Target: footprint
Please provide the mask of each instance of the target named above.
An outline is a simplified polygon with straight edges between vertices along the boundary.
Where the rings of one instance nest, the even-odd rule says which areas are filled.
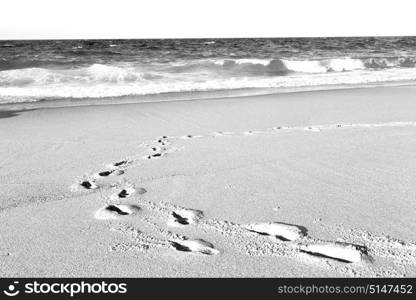
[[[166,144],[166,140],[165,140],[162,139],[158,140],[159,145],[155,145],[151,146],[150,152],[151,153],[144,157],[147,159],[159,158],[165,155],[169,152],[170,152],[167,147],[164,147],[168,144]]]
[[[97,189],[98,187],[95,183],[94,181],[90,180],[85,180],[80,183],[80,186],[84,187],[86,189]]]
[[[214,132],[213,135],[215,136],[219,136],[230,135],[234,134],[233,132],[229,132],[217,131],[218,132]]]
[[[289,127],[285,126],[274,126],[276,127],[272,127],[271,130],[275,131],[280,130],[289,129]]]
[[[108,168],[112,170],[115,170],[119,168],[120,167],[122,167],[127,165],[131,162],[127,160],[122,160],[117,162],[116,162],[112,164],[107,165]]]
[[[113,200],[128,198],[129,197],[136,192],[136,189],[132,186],[128,186],[121,189],[121,190],[110,196],[110,199]],[[145,192],[144,188],[143,190],[140,190],[141,194],[145,193]]]
[[[104,207],[99,209],[95,214],[95,218],[101,220],[116,219],[121,216],[130,215],[135,213],[139,211],[140,207],[136,205],[114,204],[109,204]]]
[[[363,261],[372,261],[371,257],[368,255],[368,251],[367,247],[359,245],[349,243],[341,242],[328,242],[324,243],[320,243],[304,245],[300,245],[299,249],[302,252],[315,256],[334,259],[342,262],[349,263],[355,263]]]
[[[304,130],[309,131],[316,132],[320,132],[321,130],[321,129],[317,127],[313,127],[309,126],[310,127],[305,127]]]
[[[187,209],[184,209],[172,212],[171,216],[167,223],[170,226],[187,225],[195,223],[200,219],[203,217],[203,212],[199,210]]]
[[[157,143],[163,146],[169,144],[169,141],[167,136],[162,136],[161,138],[157,140]]]
[[[113,164],[116,168],[117,167],[127,164],[129,162],[127,160],[124,160],[117,162]]]
[[[219,251],[218,250],[214,248],[213,244],[210,243],[201,239],[185,239],[183,240],[177,239],[173,240],[170,240],[169,242],[171,246],[175,249],[179,251],[188,252],[199,253],[207,255],[215,255],[219,253]]]
[[[148,159],[159,158],[163,156],[165,154],[163,153],[159,152],[157,153],[151,154],[146,157]]]
[[[99,176],[104,177],[108,176],[114,172],[112,171],[102,171],[104,172],[99,172],[98,174]]]
[[[93,176],[94,178],[105,177],[112,175],[112,176],[116,176],[123,175],[125,172],[123,170],[113,169],[114,170],[103,171],[98,173]]]
[[[186,139],[197,138],[201,138],[204,136],[199,135],[195,135],[187,134],[189,135],[182,136],[181,139]]]
[[[307,235],[307,229],[304,227],[290,224],[275,222],[273,223],[261,223],[245,225],[243,227],[249,230],[249,231],[258,233],[263,235],[267,235],[274,236],[284,241],[294,241],[303,237]]]

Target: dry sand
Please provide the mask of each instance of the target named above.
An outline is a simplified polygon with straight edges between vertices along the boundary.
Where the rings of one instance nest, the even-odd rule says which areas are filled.
[[[376,88],[282,94],[264,96],[173,102],[54,108],[0,114],[0,276],[126,276],[130,277],[189,276],[217,277],[348,276],[416,276],[416,270],[416,154],[416,90],[413,86]]]

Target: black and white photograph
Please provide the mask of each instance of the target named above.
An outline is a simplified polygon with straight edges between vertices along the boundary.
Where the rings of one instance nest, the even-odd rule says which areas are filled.
[[[0,22],[0,278],[345,278],[414,278],[416,273],[416,20],[412,1],[337,1],[315,0],[274,1],[106,0],[2,0]]]

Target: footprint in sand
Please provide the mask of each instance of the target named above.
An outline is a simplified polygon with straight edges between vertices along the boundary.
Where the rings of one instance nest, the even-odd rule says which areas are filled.
[[[219,251],[218,250],[214,248],[214,245],[204,240],[200,239],[176,239],[174,240],[170,240],[169,243],[173,248],[179,251],[197,253],[208,255],[215,255],[219,253]]]
[[[274,126],[276,127],[272,127],[271,130],[274,131],[282,130],[289,129],[289,127],[285,126]]]
[[[98,187],[93,180],[83,180],[83,181],[79,183],[79,185],[86,189],[93,190],[93,189],[97,189]]]
[[[310,127],[305,127],[304,129],[305,131],[320,132],[321,130],[321,129],[317,127],[313,127],[309,126]]]
[[[299,248],[300,251],[314,256],[326,258],[330,258],[341,262],[350,263],[356,263],[364,261],[372,261],[372,258],[368,254],[368,250],[365,246],[342,242],[317,242],[319,243],[300,245]]]
[[[151,154],[146,157],[148,159],[153,159],[162,157],[162,156],[165,154],[161,152],[157,152],[152,154]]]
[[[203,212],[199,210],[187,209],[183,209],[172,212],[172,213],[167,223],[170,226],[174,226],[187,225],[191,224],[196,223],[203,217]]]
[[[140,209],[140,207],[136,205],[118,204],[109,204],[99,209],[95,214],[95,218],[101,220],[105,220],[116,219],[120,217],[121,216],[131,215],[138,212]]]
[[[156,141],[156,145],[151,145],[150,153],[143,158],[148,159],[153,159],[160,158],[170,152],[172,151],[167,148],[167,145],[169,145],[169,141],[168,141],[166,136],[163,136],[163,137]]]
[[[305,227],[284,223],[275,222],[271,223],[260,223],[245,225],[243,227],[252,232],[258,233],[259,234],[273,236],[281,240],[286,241],[294,241],[299,239],[307,235],[307,230]]]
[[[108,168],[111,170],[116,170],[120,168],[120,167],[124,167],[131,163],[131,161],[126,160],[122,160],[111,164],[108,164],[107,167]]]
[[[229,132],[217,131],[218,132],[214,132],[213,135],[216,136],[220,136],[231,135],[235,134],[233,132]]]
[[[181,139],[188,139],[197,138],[201,138],[204,136],[200,135],[195,135],[187,134],[189,135],[182,136]]]
[[[136,193],[136,189],[132,186],[127,186],[118,191],[114,194],[110,196],[110,200],[124,199],[129,197],[135,193]],[[145,189],[141,189],[139,190],[141,194],[143,194],[147,191]]]
[[[112,176],[116,176],[123,175],[125,172],[122,170],[116,169],[112,169],[114,170],[111,170],[99,172],[93,175],[94,178],[107,177],[111,175]]]
[[[167,136],[163,136],[157,140],[157,143],[160,145],[165,146],[169,144],[169,141]]]
[[[250,131],[246,131],[245,130],[244,135],[252,135],[266,133],[263,131],[257,131],[259,130],[255,131],[249,130]]]
[[[167,149],[166,148],[162,148],[158,146],[154,146],[152,147],[151,148],[151,153],[145,157],[148,159],[157,158],[163,157],[162,156],[166,153]]]

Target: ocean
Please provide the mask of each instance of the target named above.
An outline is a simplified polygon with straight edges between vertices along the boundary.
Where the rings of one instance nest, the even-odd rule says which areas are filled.
[[[13,104],[50,105],[66,103],[115,103],[125,101],[153,101],[192,98],[208,98],[214,96],[242,95],[256,93],[272,93],[282,91],[340,88],[389,84],[412,84],[416,79],[416,37],[362,37],[358,38],[270,38],[236,39],[176,39],[154,40],[78,40],[0,41],[0,105]]]

